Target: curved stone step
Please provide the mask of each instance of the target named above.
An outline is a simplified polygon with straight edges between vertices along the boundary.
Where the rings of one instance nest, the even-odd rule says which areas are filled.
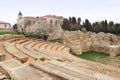
[[[60,59],[61,58],[61,60],[66,60],[66,59],[62,57],[62,59],[61,56],[59,56],[55,54],[52,52],[46,50],[40,49],[39,49],[38,45],[37,47],[33,47],[33,51],[34,50],[43,54],[50,57],[52,59]]]
[[[25,49],[27,49],[29,52],[32,52],[33,54],[37,54],[38,55],[39,54],[43,55],[45,57],[47,56],[47,58],[50,58],[51,59],[51,58],[60,59],[63,61],[67,59],[67,60],[72,60],[73,59],[67,58],[66,56],[60,54],[59,55],[56,55],[56,53],[52,51],[47,51],[47,49],[45,49],[46,45],[50,44],[51,45],[52,43],[48,43],[48,42],[40,42],[40,43],[39,42],[34,42],[34,41],[33,42],[32,41],[30,43],[29,42],[23,45],[25,47]],[[40,49],[40,51],[37,49],[35,47],[39,48],[40,45],[42,49]],[[31,46],[33,46],[33,50]],[[36,44],[36,43],[38,43],[39,45]],[[36,51],[38,51],[36,52]],[[52,53],[50,54],[50,53]],[[51,55],[53,55],[51,56]],[[36,45],[35,44],[36,44]],[[56,45],[56,44],[55,44]],[[33,45],[34,45],[34,46]],[[43,47],[43,48],[42,47]],[[35,50],[35,51],[34,51]],[[28,52],[27,52],[28,53]],[[34,56],[35,57],[35,56]],[[59,57],[58,57],[59,56]],[[38,57],[37,58],[38,58]]]
[[[28,56],[19,51],[14,45],[12,45],[8,42],[4,42],[4,47],[6,50],[7,51],[13,56],[22,62],[26,62],[28,60]]]
[[[54,50],[54,47],[59,45],[60,44],[56,44],[50,47],[52,48],[49,49]]]
[[[60,45],[57,47],[56,46],[56,51],[62,51],[60,49],[66,46]]]
[[[57,59],[61,61],[67,61],[65,60],[72,61],[73,61],[73,58],[69,58],[69,56],[64,56],[66,55],[56,53],[56,52],[44,50],[40,49],[35,49],[38,51],[43,52],[48,55],[53,57],[53,59]]]
[[[31,61],[30,66],[34,66],[36,68],[40,70],[42,70],[55,76],[57,76],[63,79],[64,80],[64,79],[71,80],[81,80],[79,79],[84,80],[95,80],[95,78],[89,77],[82,74],[71,71],[59,66],[53,65],[55,64],[50,64],[46,62],[38,61],[39,60],[32,62]]]
[[[34,59],[41,59],[42,57],[35,54],[26,49],[21,45],[19,44],[15,44],[18,49],[22,52]]]
[[[40,45],[41,44],[45,42],[43,41],[39,41],[39,43],[34,45],[33,48],[38,48]]]
[[[65,46],[65,47],[62,48],[61,51],[66,52],[70,52],[70,48],[69,48]]]
[[[40,50],[34,47],[33,50],[36,51],[41,54],[46,56],[50,59],[59,59],[57,57],[51,54],[46,51],[42,50]]]
[[[28,39],[22,39],[17,41],[14,43],[20,44],[24,43],[30,40]]]
[[[37,41],[37,42],[32,45],[31,48],[32,48],[38,44],[41,43]]]
[[[48,43],[47,42],[44,42],[40,43],[40,44],[38,48],[40,48],[44,45]]]
[[[72,64],[72,62],[66,62],[68,63],[64,62],[60,62],[55,60],[52,60],[48,61],[48,62],[55,65],[60,66],[64,68],[68,69],[74,72],[80,73],[90,77],[93,77],[100,80],[105,80],[103,79],[107,80],[108,78],[108,80],[112,79],[116,80],[120,78],[119,73],[120,75],[120,72],[118,72],[107,70],[101,69],[101,71],[99,70],[95,70],[83,67],[79,66],[81,65]],[[95,76],[98,75],[102,77]],[[94,68],[94,67],[93,66],[93,68]]]
[[[31,43],[24,45],[27,46],[28,46],[32,48],[36,43],[39,43],[36,41],[31,41]]]
[[[14,59],[10,59],[12,60],[8,60],[1,62],[0,61],[0,66],[6,71],[8,72],[12,79],[17,80],[53,80],[51,76],[48,75],[43,72],[37,70],[25,64],[23,64],[18,61]]]
[[[29,40],[23,43],[20,44],[24,46],[29,44],[33,41]]]
[[[45,49],[45,50],[49,50],[48,47],[55,44],[48,42],[48,43],[44,45]]]
[[[61,46],[62,45],[58,44],[54,46],[53,46],[51,50],[54,51],[56,51],[57,47]]]
[[[46,50],[48,50],[49,51],[52,45],[53,46],[55,44],[49,44],[45,46]]]
[[[10,40],[6,40],[11,43],[14,42],[21,40],[23,40],[23,38],[14,38]]]
[[[46,44],[43,44],[38,48],[42,50],[47,50],[47,51],[49,50],[45,47],[52,44],[49,43],[44,43]]]
[[[30,47],[32,46],[25,45],[27,46],[23,46],[23,47],[33,54],[39,57],[36,58],[43,59],[41,58],[49,59],[50,57],[46,55],[41,52],[39,52],[35,50],[32,48]]]

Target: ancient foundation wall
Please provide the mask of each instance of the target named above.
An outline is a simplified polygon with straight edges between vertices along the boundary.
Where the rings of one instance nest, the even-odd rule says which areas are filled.
[[[98,33],[94,33],[90,32],[84,33],[80,31],[73,31],[69,32],[71,31],[67,31],[63,33],[61,39],[61,43],[65,45],[66,45],[71,48],[72,51],[78,54],[81,54],[83,52],[92,51],[105,53],[110,55],[111,56],[116,56],[120,54],[120,37],[117,36],[109,33],[104,33],[102,32]]]

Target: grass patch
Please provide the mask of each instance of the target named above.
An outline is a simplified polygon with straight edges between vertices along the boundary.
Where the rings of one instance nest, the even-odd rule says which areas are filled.
[[[16,32],[0,32],[0,35],[9,34],[16,35],[14,34],[20,35],[24,35],[26,37],[36,37],[37,35],[33,33],[28,33]]]
[[[108,57],[109,55],[99,52],[84,52],[80,55],[75,55],[75,56],[85,59],[93,61],[96,61],[96,59],[100,59]]]
[[[14,35],[19,33],[16,32],[0,32],[0,35],[9,34],[13,34]]]
[[[58,42],[58,39],[52,39],[54,40],[50,40],[50,42],[54,42],[52,43]]]
[[[22,34],[26,37],[35,37],[36,35],[32,33],[24,33]]]

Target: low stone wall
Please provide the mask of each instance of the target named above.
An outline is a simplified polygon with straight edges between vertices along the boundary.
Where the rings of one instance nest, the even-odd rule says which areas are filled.
[[[11,28],[0,28],[0,32],[12,32],[14,30]]]

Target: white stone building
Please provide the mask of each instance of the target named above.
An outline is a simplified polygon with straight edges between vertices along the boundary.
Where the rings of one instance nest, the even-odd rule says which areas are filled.
[[[61,30],[61,26],[63,21],[63,17],[62,16],[48,15],[43,16],[39,17],[40,16],[35,17],[29,16],[24,16],[24,18],[21,12],[19,12],[17,21],[18,31],[31,32],[35,32],[39,29],[42,28],[46,28],[44,29],[49,28],[53,28],[57,30]]]
[[[0,21],[0,29],[6,29],[11,28],[11,27],[10,23],[2,21]]]
[[[10,23],[2,21],[0,21],[0,32],[8,32],[12,31],[12,28]]]

